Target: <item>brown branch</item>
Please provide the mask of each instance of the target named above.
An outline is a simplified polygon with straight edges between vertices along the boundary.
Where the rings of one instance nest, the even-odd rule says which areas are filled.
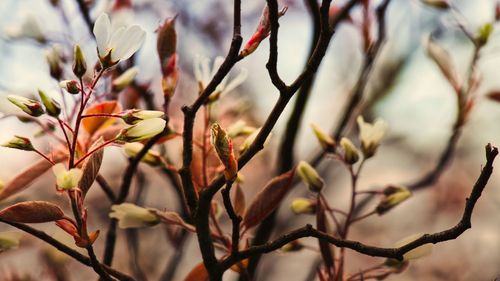
[[[79,8],[82,15],[82,17],[85,23],[86,24],[90,34],[93,36],[93,32],[94,22],[91,20],[89,10],[87,5],[84,0],[76,0],[77,3]]]
[[[310,224],[282,236],[273,241],[262,245],[254,246],[239,252],[238,256],[231,256],[224,260],[221,265],[224,270],[229,268],[233,265],[242,260],[253,256],[268,253],[274,251],[291,242],[304,237],[314,237],[328,242],[340,248],[347,248],[355,251],[359,253],[375,257],[382,257],[402,260],[404,254],[416,248],[429,243],[435,244],[455,239],[471,227],[471,219],[473,210],[476,204],[488,182],[493,170],[493,164],[494,160],[498,154],[498,149],[488,144],[486,147],[486,163],[473,187],[469,197],[466,200],[465,207],[460,221],[454,226],[443,231],[430,234],[424,234],[419,238],[409,243],[398,248],[385,248],[366,245],[360,242],[337,238],[323,232],[314,229]]]
[[[232,182],[227,182],[226,187],[222,190],[223,202],[228,215],[232,222],[232,230],[231,255],[238,255],[239,250],[240,230],[240,224],[243,218],[237,214],[234,209],[231,200],[230,195],[230,191],[232,186]]]
[[[35,237],[43,241],[71,257],[77,261],[87,266],[92,267],[91,259],[81,254],[75,250],[69,247],[55,239],[51,236],[42,231],[33,228],[25,224],[7,221],[0,218],[0,222],[2,222],[10,225],[25,232],[30,234]],[[120,280],[127,281],[134,281],[133,278],[110,267],[103,264],[102,265],[106,272]]]
[[[111,187],[104,177],[100,174],[98,174],[96,178],[96,180],[99,185],[105,194],[108,198],[110,202],[114,202],[116,201],[116,197]]]

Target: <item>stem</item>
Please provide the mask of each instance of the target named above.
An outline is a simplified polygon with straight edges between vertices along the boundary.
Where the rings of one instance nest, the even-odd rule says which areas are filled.
[[[62,131],[64,135],[68,150],[69,151],[71,151],[71,143],[69,139],[68,135],[65,128],[64,122],[59,118],[57,118],[59,124]]]
[[[107,141],[98,146],[92,150],[88,152],[75,163],[74,166],[78,166],[80,164],[87,158],[97,151],[104,148],[106,146],[110,144],[111,144],[117,140],[115,139],[111,139]]]
[[[95,117],[100,118],[98,117],[105,118],[122,118],[122,116],[117,114],[103,113],[97,113],[95,114],[90,114],[82,115],[81,118],[90,118]]]
[[[33,147],[33,151],[42,157],[46,160],[53,165],[57,164],[49,158],[44,154],[38,150],[34,148]]]

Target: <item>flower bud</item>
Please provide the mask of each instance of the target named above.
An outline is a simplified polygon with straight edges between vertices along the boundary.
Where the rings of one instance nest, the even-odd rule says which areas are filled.
[[[163,132],[166,125],[166,121],[160,118],[153,118],[151,119],[143,120],[128,128],[124,130],[117,136],[117,140],[128,142],[135,142],[146,139],[150,138]]]
[[[445,10],[450,8],[450,4],[449,4],[448,0],[422,0],[422,4],[423,3],[429,6],[439,9]]]
[[[225,174],[226,180],[233,180],[236,178],[238,171],[238,164],[234,156],[233,149],[232,140],[228,137],[226,132],[216,123],[211,126],[211,142],[220,160],[223,164],[225,168]]]
[[[299,175],[302,180],[308,187],[310,191],[315,192],[320,192],[324,185],[324,182],[315,169],[308,163],[304,161],[300,161],[296,169]]]
[[[387,127],[386,123],[382,120],[378,119],[372,124],[365,122],[362,116],[359,116],[357,119],[359,130],[359,137],[361,141],[361,146],[363,154],[365,158],[369,158],[374,155],[378,147],[380,142],[384,135],[386,131]]]
[[[299,199],[294,199],[291,204],[291,208],[294,213],[297,214],[315,214],[316,212],[316,202],[312,200],[304,198],[297,198]]]
[[[232,138],[238,137],[239,136],[248,135],[252,133],[256,130],[256,128],[249,126],[247,126],[246,122],[242,120],[238,120],[238,121],[231,125],[227,130],[228,136]]]
[[[38,89],[38,92],[42,102],[45,107],[47,114],[54,117],[58,117],[61,112],[61,108],[58,102],[45,94],[42,90]]]
[[[335,150],[336,144],[335,140],[315,124],[311,124],[311,127],[315,135],[323,149],[327,152],[334,152]]]
[[[12,139],[5,143],[0,146],[27,151],[33,151],[35,150],[30,140],[30,139],[24,137],[18,136],[14,136]]]
[[[480,46],[484,46],[488,41],[489,38],[493,31],[493,26],[491,23],[487,23],[480,27],[478,34],[477,41],[477,42]]]
[[[8,232],[0,232],[0,253],[2,253],[7,250],[14,249],[16,249],[19,245],[22,234],[21,232],[16,232],[10,231]]]
[[[160,219],[152,212],[145,208],[129,203],[123,203],[119,205],[113,205],[111,208],[112,210],[109,215],[110,218],[118,219],[118,226],[123,229],[132,228],[137,228],[153,226],[159,223]]]
[[[431,254],[433,246],[432,244],[428,243],[409,251],[403,255],[403,260],[406,261],[414,259],[417,259],[428,255]],[[424,235],[425,234],[419,233],[417,233],[403,239],[395,243],[394,246],[398,248],[406,245],[418,239]]]
[[[384,196],[376,208],[376,212],[380,215],[385,213],[394,207],[407,199],[411,196],[411,191],[405,187],[389,186],[383,190]]]
[[[40,116],[45,113],[41,105],[38,101],[20,96],[14,95],[10,95],[7,97],[9,101],[31,116],[36,117]]]
[[[148,164],[152,166],[159,166],[163,165],[163,162],[161,156],[156,152],[151,150],[147,150],[149,151],[142,157],[141,161]],[[135,142],[131,143],[126,143],[124,146],[124,150],[127,156],[132,157],[136,157],[139,152],[141,151],[144,146],[144,145],[138,142]]]
[[[351,165],[356,163],[359,159],[359,154],[358,150],[350,140],[345,137],[341,139],[340,144],[342,147],[344,151],[344,159],[346,163]]]
[[[121,115],[123,120],[128,124],[132,125],[136,124],[141,121],[144,120],[163,117],[164,113],[164,112],[160,111],[148,110],[130,109],[119,114]]]
[[[118,77],[112,81],[112,90],[116,92],[118,92],[122,90],[128,86],[133,82],[135,78],[138,73],[138,67],[133,67],[128,69]]]
[[[75,80],[64,80],[59,83],[59,86],[67,91],[68,93],[73,94],[79,94],[80,92],[80,90],[78,86],[78,82]]]
[[[85,58],[81,49],[79,45],[77,43],[74,48],[74,53],[73,72],[76,76],[80,78],[85,74],[87,70],[87,66]]]
[[[66,170],[66,169],[62,163],[58,163],[52,167],[53,172],[56,178],[56,183],[58,188],[65,190],[73,189],[73,188],[77,187],[78,184],[83,174],[82,170],[78,168],[73,168],[69,170]]]
[[[304,247],[303,246],[299,241],[300,240],[295,240],[293,241],[288,243],[283,246],[282,246],[280,250],[283,252],[295,252],[300,250]]]
[[[59,81],[61,77],[63,72],[61,56],[60,57],[61,50],[59,49],[61,49],[59,45],[55,44],[50,48],[45,51],[45,54],[47,62],[49,66],[50,76]]]

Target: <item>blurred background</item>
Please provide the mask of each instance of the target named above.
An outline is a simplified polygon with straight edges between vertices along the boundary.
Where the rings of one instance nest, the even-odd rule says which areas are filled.
[[[455,92],[436,65],[426,53],[425,43],[431,32],[438,43],[448,51],[459,74],[465,77],[473,54],[473,45],[457,26],[461,24],[474,33],[487,22],[495,23],[497,2],[493,0],[451,0],[459,15],[429,7],[416,0],[392,0],[387,11],[387,39],[375,63],[365,94],[363,115],[368,121],[380,117],[388,123],[389,131],[375,157],[367,162],[358,184],[362,190],[412,182],[431,170],[447,144],[457,112]],[[453,158],[436,183],[414,193],[411,199],[381,217],[375,216],[354,226],[350,238],[372,245],[389,246],[410,234],[437,232],[456,224],[461,216],[465,200],[484,163],[484,147],[487,143],[500,144],[500,104],[486,96],[499,90],[500,37],[496,22],[489,42],[481,51],[477,66],[480,82],[473,110],[462,132]],[[125,1],[97,0],[89,2],[91,20],[103,12],[109,13],[113,21],[138,24],[147,31],[146,42],[133,59],[140,70],[135,82],[149,87],[158,106],[162,103],[160,66],[156,52],[156,30],[165,19],[177,16],[179,84],[170,108],[172,129],[182,131],[181,105],[192,102],[197,96],[197,83],[193,73],[193,65],[196,55],[212,58],[227,54],[232,34],[232,0],[187,1],[183,0],[135,0]],[[62,78],[71,78],[71,57],[73,44],[81,44],[89,63],[97,61],[96,44],[74,0],[1,0],[0,5],[0,113],[7,115],[17,110],[4,98],[9,94],[34,96],[38,88],[51,92],[59,91],[58,81],[51,78],[45,54],[56,43],[69,60]],[[406,272],[391,276],[386,280],[493,280],[500,277],[500,173],[494,173],[474,212],[471,228],[456,240],[434,246],[432,255],[412,262]],[[363,60],[362,36],[354,23],[341,23],[322,63],[303,117],[295,154],[296,160],[306,160],[317,152],[318,144],[308,125],[314,123],[327,131],[334,127],[358,78]],[[268,57],[268,40],[264,40],[254,54],[238,63],[229,75],[233,77],[246,70],[249,76],[244,83],[220,100],[216,109],[216,118],[226,125],[241,118],[254,127],[261,127],[279,94],[270,81],[265,65]],[[59,268],[71,280],[95,280],[94,272],[26,234],[18,249],[0,253],[0,280],[8,280],[16,275],[28,280],[54,280],[54,268]],[[176,251],[169,242],[164,227],[158,226],[134,232],[120,231],[115,267],[145,280],[160,280]],[[283,79],[289,83],[302,71],[311,43],[312,25],[303,0],[285,0],[280,4],[288,6],[288,13],[280,19],[278,70]],[[318,256],[317,252],[304,250],[296,253],[270,253],[263,258],[256,280],[307,280]],[[293,101],[280,119],[264,151],[242,170],[245,181],[243,188],[248,201],[276,173],[277,151]],[[145,206],[178,211],[179,204],[169,183],[162,174],[153,168],[141,165],[130,200]],[[347,208],[350,175],[336,162],[327,158],[318,167],[327,184],[325,191],[331,204],[339,208]],[[0,203],[1,207],[23,200],[47,200],[67,207],[66,198],[56,194],[52,174],[47,173],[26,190]],[[35,155],[0,147],[0,181],[5,182],[38,158]],[[312,217],[294,216],[289,207],[291,199],[307,194],[305,186],[299,185],[289,194],[279,210],[275,235],[314,221]],[[127,160],[120,148],[112,147],[106,150],[102,173],[113,188],[118,188]],[[104,234],[110,205],[99,188],[92,188],[88,201],[91,229],[100,229]],[[245,43],[255,31],[265,0],[247,0],[242,3],[242,35]],[[182,280],[194,265],[202,261],[195,238],[189,236],[172,280]],[[0,142],[7,141],[14,134],[29,135],[36,131],[36,126],[8,117],[0,119]],[[354,273],[382,261],[348,251],[347,269]],[[46,40],[17,38],[28,20],[35,22]],[[176,167],[180,167],[180,140],[173,140],[165,146]],[[71,238],[48,223],[36,226],[71,245]],[[52,145],[48,138],[40,137],[34,142],[48,152]],[[350,125],[346,135],[357,141],[356,127]],[[355,23],[362,15],[361,9],[355,8],[351,15]],[[97,253],[102,252],[103,236],[96,241]],[[128,254],[137,243],[140,247],[135,258]],[[224,280],[237,280],[236,274],[228,271]],[[304,243],[317,247],[314,239],[304,239]],[[12,231],[5,225],[0,225],[0,231]],[[372,0],[371,6],[376,7],[381,1]],[[332,1],[337,6],[345,1]]]

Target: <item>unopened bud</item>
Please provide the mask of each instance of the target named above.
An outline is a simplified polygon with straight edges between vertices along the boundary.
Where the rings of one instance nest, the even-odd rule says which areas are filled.
[[[152,166],[159,166],[163,165],[163,162],[161,157],[157,152],[150,150],[148,150],[145,155],[141,158],[141,161],[148,164]],[[127,156],[132,157],[132,158],[137,156],[139,152],[143,149],[144,145],[138,142],[133,142],[135,143],[128,143],[124,145],[124,150]]]
[[[75,45],[74,50],[73,72],[76,76],[80,78],[85,74],[87,70],[87,66],[85,58],[81,49],[79,45]]]
[[[302,180],[308,187],[310,191],[315,192],[320,192],[324,185],[324,182],[315,169],[308,163],[304,161],[300,161],[296,169],[299,175]]]
[[[19,136],[15,136],[7,142],[1,145],[1,146],[9,148],[17,149],[27,151],[33,151],[35,150],[30,140],[30,139],[23,137]]]
[[[226,180],[233,180],[236,178],[238,171],[238,163],[234,156],[232,141],[228,136],[226,132],[221,128],[219,124],[215,123],[211,127],[211,142],[214,147],[219,158],[225,168],[225,174]]]
[[[47,114],[54,117],[58,117],[61,112],[61,108],[58,102],[56,101],[41,90],[39,88],[38,92],[42,102],[45,107]]]
[[[376,212],[380,215],[385,213],[394,207],[407,199],[411,196],[411,191],[405,187],[389,186],[383,190],[384,196],[376,208]]]
[[[311,124],[311,127],[315,135],[323,149],[327,152],[334,152],[335,150],[336,144],[335,140],[315,124]]]
[[[151,119],[143,120],[128,128],[124,130],[118,135],[116,139],[121,141],[128,142],[136,142],[142,140],[147,139],[162,133],[166,125],[166,121],[160,118],[153,118]]]
[[[493,31],[493,26],[491,23],[487,23],[480,27],[478,34],[477,41],[477,42],[480,46],[484,46],[488,41],[489,38]]]
[[[123,229],[132,228],[137,228],[153,226],[159,223],[160,221],[159,217],[153,212],[145,208],[129,203],[123,203],[119,205],[113,205],[111,208],[112,210],[108,217],[110,217],[118,220],[118,226]]]
[[[45,51],[45,54],[47,62],[49,66],[50,75],[57,80],[61,78],[63,70],[62,66],[62,62],[60,52],[61,54],[60,46],[58,45],[53,45],[53,46]]]
[[[41,105],[38,101],[20,96],[14,95],[10,95],[7,97],[9,101],[31,116],[36,117],[40,116],[40,115],[44,114],[44,111]]]
[[[344,159],[346,163],[351,165],[356,163],[359,159],[359,154],[358,150],[350,140],[345,137],[341,139],[340,144],[342,147],[344,151]]]
[[[316,202],[312,200],[305,198],[297,198],[299,199],[294,199],[291,204],[291,208],[294,213],[297,214],[315,214],[316,212]]]
[[[240,136],[248,135],[252,133],[257,129],[255,128],[247,125],[245,121],[241,120],[238,120],[238,121],[230,126],[227,130],[228,136],[232,138],[234,138]]]
[[[300,250],[303,249],[304,246],[297,240],[295,240],[293,241],[288,243],[281,247],[281,251],[284,252],[295,252]]]
[[[148,110],[130,109],[119,114],[121,115],[123,120],[128,124],[132,125],[136,124],[141,121],[144,120],[155,118],[159,118],[163,117],[164,113],[164,112],[160,111]]]
[[[450,5],[448,0],[422,0],[422,4],[423,3],[429,6],[439,9],[445,10],[450,8]]]
[[[112,90],[116,92],[118,92],[122,90],[128,86],[133,82],[135,78],[138,73],[138,67],[133,67],[128,69],[118,77],[112,81]]]
[[[73,94],[79,94],[80,92],[80,90],[78,86],[78,82],[75,80],[64,80],[59,83],[59,86],[67,91],[68,93]]]
[[[403,255],[403,260],[406,261],[414,259],[417,259],[428,255],[431,254],[433,246],[433,245],[429,243],[420,246],[414,249],[407,252]],[[403,239],[395,243],[394,246],[397,248],[404,246],[422,237],[425,234],[419,233],[417,233]]]

